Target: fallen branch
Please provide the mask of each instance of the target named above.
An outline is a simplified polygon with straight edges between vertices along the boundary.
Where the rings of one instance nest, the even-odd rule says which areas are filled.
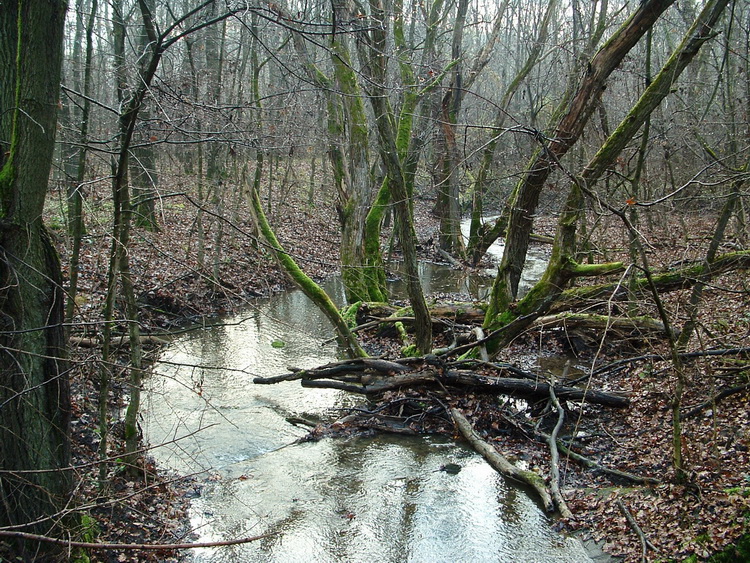
[[[582,464],[587,467],[601,471],[606,474],[641,484],[660,484],[661,480],[651,477],[645,477],[628,472],[606,467],[593,460],[575,452],[568,447],[561,441],[557,440],[558,449],[569,458]],[[537,430],[537,434],[546,440],[550,440],[550,435]]]
[[[449,322],[467,325],[481,325],[484,320],[485,311],[471,303],[448,303],[434,305],[428,308],[433,324]],[[413,322],[413,316],[393,316],[404,311],[388,304],[378,303],[366,303],[361,306],[358,316],[364,323],[356,329],[368,328],[384,322],[393,322],[398,321]]]
[[[0,537],[6,537],[53,544],[71,548],[78,548],[94,550],[176,550],[230,546],[248,543],[275,535],[275,533],[271,533],[232,540],[199,543],[165,544],[130,544],[82,542],[10,530],[0,530]]]
[[[573,515],[569,509],[561,493],[559,483],[560,479],[559,470],[559,458],[557,444],[557,437],[564,421],[564,410],[556,396],[554,389],[554,379],[549,386],[550,392],[550,398],[558,414],[558,419],[549,438],[548,442],[550,450],[550,489],[553,497],[561,514],[565,518],[571,518]],[[562,377],[566,378],[571,363],[568,361],[565,366]]]
[[[704,409],[713,405],[723,399],[730,396],[750,389],[750,384],[746,384],[744,385],[738,386],[725,389],[710,398],[704,402],[692,408],[686,413],[681,416],[684,418],[690,418],[696,416]]]
[[[101,341],[97,338],[88,338],[84,337],[70,336],[69,341],[70,345],[88,348],[95,348],[102,345]],[[141,344],[165,345],[169,344],[169,341],[160,337],[152,335],[141,335]],[[127,334],[122,336],[114,337],[113,336],[111,344],[114,346],[128,346],[130,343],[130,338]]]
[[[548,398],[550,391],[549,384],[539,380],[538,376],[504,364],[492,364],[481,361],[482,366],[493,367],[497,373],[524,377],[502,377],[481,375],[469,370],[448,369],[454,364],[446,363],[436,356],[427,356],[423,358],[406,358],[395,361],[389,361],[371,358],[363,358],[333,363],[317,368],[265,378],[254,378],[255,383],[268,384],[292,380],[301,380],[304,387],[331,388],[375,396],[386,391],[405,387],[434,384],[476,388],[486,392],[526,397]],[[629,407],[629,399],[625,395],[569,386],[556,385],[554,391],[558,399],[579,401],[619,408]]]
[[[471,372],[451,370],[442,372],[428,368],[411,374],[380,377],[360,374],[359,382],[344,382],[337,379],[323,379],[313,370],[306,372],[301,382],[303,387],[330,388],[369,395],[377,395],[389,390],[424,385],[439,384],[457,387],[472,387],[486,392],[525,397],[549,397],[550,385],[546,383],[519,379],[495,377],[479,375]],[[555,391],[559,398],[576,401],[583,401],[618,408],[628,408],[629,400],[626,396],[566,386],[556,386]]]
[[[515,395],[545,397],[549,396],[550,385],[545,382],[508,378],[482,376],[468,372],[451,370],[445,373],[442,380],[446,383],[456,385],[472,386],[487,391]],[[589,389],[556,385],[555,392],[559,399],[581,401],[619,408],[625,408],[629,407],[630,402],[628,397]]]
[[[541,476],[532,471],[522,470],[511,463],[490,444],[482,439],[474,430],[468,421],[459,410],[454,408],[450,410],[454,423],[461,434],[471,445],[474,449],[484,457],[493,468],[506,477],[530,486],[538,495],[546,511],[550,513],[554,511],[554,504],[549,492]]]
[[[650,542],[641,529],[630,512],[624,504],[621,499],[617,498],[616,501],[617,506],[625,517],[630,527],[637,535],[640,541],[642,548],[642,562],[647,560],[647,548],[657,551],[656,547]]]
[[[643,316],[626,317],[585,313],[574,313],[566,312],[537,318],[532,324],[533,327],[564,327],[568,329],[602,329],[634,332],[640,335],[653,334],[664,335],[664,324],[652,318]]]
[[[482,328],[477,326],[472,329],[472,334],[476,335],[476,340],[479,342],[484,340],[485,334]],[[485,345],[478,345],[481,360],[485,362],[489,362],[489,355],[487,349]]]
[[[356,427],[376,430],[382,432],[386,432],[395,434],[413,436],[418,435],[418,432],[409,427],[403,420],[395,417],[383,416],[376,414],[367,417],[363,417],[358,414],[352,414],[337,421],[343,424],[349,424]]]

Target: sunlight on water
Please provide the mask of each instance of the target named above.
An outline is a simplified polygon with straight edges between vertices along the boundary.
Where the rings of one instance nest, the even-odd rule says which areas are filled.
[[[191,503],[191,522],[199,542],[268,534],[263,540],[239,546],[197,550],[192,555],[195,561],[228,562],[442,562],[482,561],[577,562],[589,560],[579,542],[556,535],[537,505],[525,493],[509,485],[476,454],[446,439],[383,436],[296,443],[307,432],[286,421],[291,416],[335,418],[357,399],[338,391],[303,389],[297,381],[268,386],[254,385],[252,377],[285,374],[288,367],[310,368],[334,360],[339,352],[334,344],[322,344],[331,334],[329,324],[299,291],[284,293],[228,320],[225,327],[200,329],[177,338],[163,353],[147,386],[143,428],[151,445],[167,443],[153,452],[161,466],[185,474],[197,473],[199,494]],[[451,278],[450,270],[430,265],[430,279]],[[447,463],[461,467],[456,475],[440,470]],[[341,301],[340,283],[327,288]],[[271,346],[274,341],[284,342],[283,348]]]

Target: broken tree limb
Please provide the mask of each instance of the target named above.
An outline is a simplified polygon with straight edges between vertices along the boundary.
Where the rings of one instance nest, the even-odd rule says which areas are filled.
[[[344,360],[327,364],[318,368],[310,370],[304,370],[290,367],[288,368],[291,373],[268,377],[257,377],[252,380],[256,384],[272,384],[287,381],[307,379],[331,377],[339,374],[344,375],[349,375],[353,373],[364,371],[367,365],[378,366],[377,362],[383,360],[376,360],[368,358],[360,358],[353,360]],[[367,360],[376,363],[368,364],[363,360]],[[395,362],[386,362],[392,364]]]
[[[450,409],[454,423],[461,434],[477,452],[481,454],[493,468],[506,477],[530,486],[536,492],[543,504],[545,511],[549,513],[554,512],[554,504],[549,492],[541,476],[532,471],[522,470],[515,466],[501,454],[490,444],[481,438],[474,430],[469,422],[458,409]]]
[[[658,484],[662,482],[659,479],[651,477],[645,477],[628,472],[609,468],[598,463],[593,460],[575,452],[565,445],[562,441],[558,440],[557,443],[559,450],[571,459],[586,466],[603,472],[609,475],[628,480],[636,483],[645,484]],[[549,441],[550,435],[537,430],[537,434]]]
[[[346,383],[334,380],[314,380],[302,379],[301,382],[302,387],[311,388],[325,388],[334,389],[356,393],[364,393],[362,385]]]
[[[558,418],[556,424],[548,441],[550,452],[550,489],[554,500],[561,514],[565,518],[571,518],[573,515],[563,497],[559,485],[560,478],[559,471],[559,458],[557,444],[557,437],[564,421],[564,410],[556,396],[554,389],[554,380],[552,380],[549,387],[550,391],[550,398],[558,414]],[[564,367],[563,377],[566,377],[570,366],[569,360]]]
[[[485,337],[484,331],[481,327],[477,326],[472,329],[472,333],[476,336],[476,341],[483,341]],[[489,362],[489,355],[486,346],[482,345],[478,345],[480,357],[482,361]]]

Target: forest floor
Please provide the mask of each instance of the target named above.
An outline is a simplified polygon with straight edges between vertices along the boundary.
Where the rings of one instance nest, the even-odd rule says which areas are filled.
[[[557,522],[558,528],[598,540],[606,552],[623,557],[625,561],[704,559],[748,532],[750,525],[750,416],[746,354],[685,359],[685,380],[683,445],[688,480],[678,484],[672,469],[671,403],[676,377],[663,340],[584,333],[536,330],[520,337],[497,359],[542,372],[547,358],[572,357],[575,377],[618,360],[632,359],[609,369],[598,369],[589,380],[591,388],[627,393],[632,404],[626,410],[568,402],[565,435],[575,437],[574,449],[604,466],[659,480],[657,484],[638,484],[581,466],[563,456],[560,466],[563,494],[575,516]],[[290,285],[256,237],[245,210],[223,225],[222,240],[216,240],[218,221],[205,214],[204,267],[200,267],[195,211],[187,201],[176,198],[162,201],[159,208],[160,233],[136,230],[129,258],[142,312],[143,332],[155,334],[169,332],[201,317],[221,315]],[[146,455],[139,478],[129,478],[116,462],[110,469],[108,490],[99,492],[90,463],[97,459],[97,394],[100,363],[96,348],[81,346],[73,350],[74,461],[80,466],[78,498],[97,522],[96,542],[163,544],[191,540],[185,517],[191,482],[162,475]],[[549,453],[547,445],[533,436],[534,427],[548,428],[554,416],[536,404],[498,401],[497,397],[451,389],[449,402],[463,411],[480,434],[501,452],[548,477]],[[269,214],[286,249],[309,275],[319,280],[337,271],[338,225],[335,211],[319,193],[315,205],[287,193]],[[733,272],[713,281],[706,293],[696,340],[690,350],[746,348],[750,345],[750,295],[747,272]],[[90,193],[73,336],[81,342],[98,335],[106,287],[110,228],[105,199]],[[697,215],[688,223],[643,225],[653,268],[699,259],[713,224]],[[591,248],[598,260],[627,259],[627,242],[617,227],[592,230]],[[437,225],[428,200],[416,200],[416,225],[423,259],[436,260]],[[175,551],[112,550],[90,553],[94,561],[177,561],[183,556]],[[666,308],[679,325],[689,291],[681,290],[664,296]],[[48,220],[56,231],[64,269],[67,264],[67,243],[53,197]],[[369,349],[398,355],[399,346],[369,333],[362,340]],[[125,405],[126,383],[118,378],[112,406],[116,413]],[[456,434],[443,418],[420,429]],[[115,459],[121,451],[115,422],[111,454]],[[641,314],[656,314],[645,296]],[[552,235],[554,219],[539,222]],[[437,295],[434,299],[469,299],[460,295]],[[397,398],[392,392],[383,399],[383,405]],[[721,396],[729,388],[737,392]],[[218,278],[212,276],[214,261]]]

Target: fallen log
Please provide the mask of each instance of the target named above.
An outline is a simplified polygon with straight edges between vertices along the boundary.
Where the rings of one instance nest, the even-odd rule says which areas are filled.
[[[480,325],[484,322],[485,311],[471,303],[448,303],[429,306],[429,313],[434,323],[449,321],[455,323],[469,325]],[[396,316],[396,312],[403,311],[391,305],[380,303],[364,303],[358,312],[357,318],[359,323],[371,323],[413,320],[412,316]]]
[[[486,391],[512,395],[530,396],[542,398],[550,397],[549,384],[543,381],[533,381],[522,379],[482,376],[471,372],[455,371],[445,371],[443,381],[449,384],[456,385],[472,386]],[[629,407],[630,402],[628,397],[622,394],[615,394],[589,389],[584,389],[559,385],[555,385],[554,390],[559,399],[581,401],[619,408],[625,408]]]
[[[542,378],[510,366],[482,363],[486,367],[493,366],[498,376],[481,375],[469,370],[450,369],[450,364],[442,363],[438,357],[427,357],[419,359],[412,358],[395,361],[378,360],[370,358],[348,360],[325,365],[320,368],[297,371],[293,373],[264,378],[254,378],[254,383],[267,384],[299,379],[304,387],[332,388],[373,396],[394,389],[427,385],[437,385],[474,388],[491,393],[545,399],[550,396],[550,385]],[[585,402],[618,408],[628,408],[630,399],[625,395],[563,385],[555,385],[554,392],[559,399]],[[504,374],[510,377],[500,377]]]
[[[563,327],[567,329],[578,329],[609,330],[621,332],[635,333],[640,336],[653,335],[664,336],[665,328],[663,323],[652,318],[643,316],[623,317],[610,315],[590,314],[565,312],[537,318],[530,326],[537,327]]]
[[[474,430],[469,422],[457,408],[449,410],[457,429],[473,448],[485,458],[491,466],[504,476],[529,486],[536,492],[543,504],[545,511],[549,513],[554,512],[555,508],[552,498],[541,476],[532,471],[522,470],[515,466],[501,454],[490,444],[481,438]]]
[[[70,336],[69,339],[69,343],[73,346],[77,346],[87,348],[95,348],[102,345],[101,339],[95,337],[91,338],[84,337]],[[140,335],[141,344],[164,345],[169,344],[169,340],[153,335],[144,335]],[[130,342],[130,336],[126,335],[112,337],[111,342],[111,346],[129,346]]]
[[[734,270],[750,269],[750,250],[744,250],[720,255],[708,266],[702,261],[692,263],[682,267],[654,273],[652,277],[654,284],[659,292],[668,292],[691,287],[698,279],[709,280]],[[563,291],[551,307],[550,312],[579,308],[592,302],[624,299],[627,295],[628,288],[618,282],[572,288]],[[645,276],[636,278],[631,287],[636,291],[650,291],[648,281]]]

